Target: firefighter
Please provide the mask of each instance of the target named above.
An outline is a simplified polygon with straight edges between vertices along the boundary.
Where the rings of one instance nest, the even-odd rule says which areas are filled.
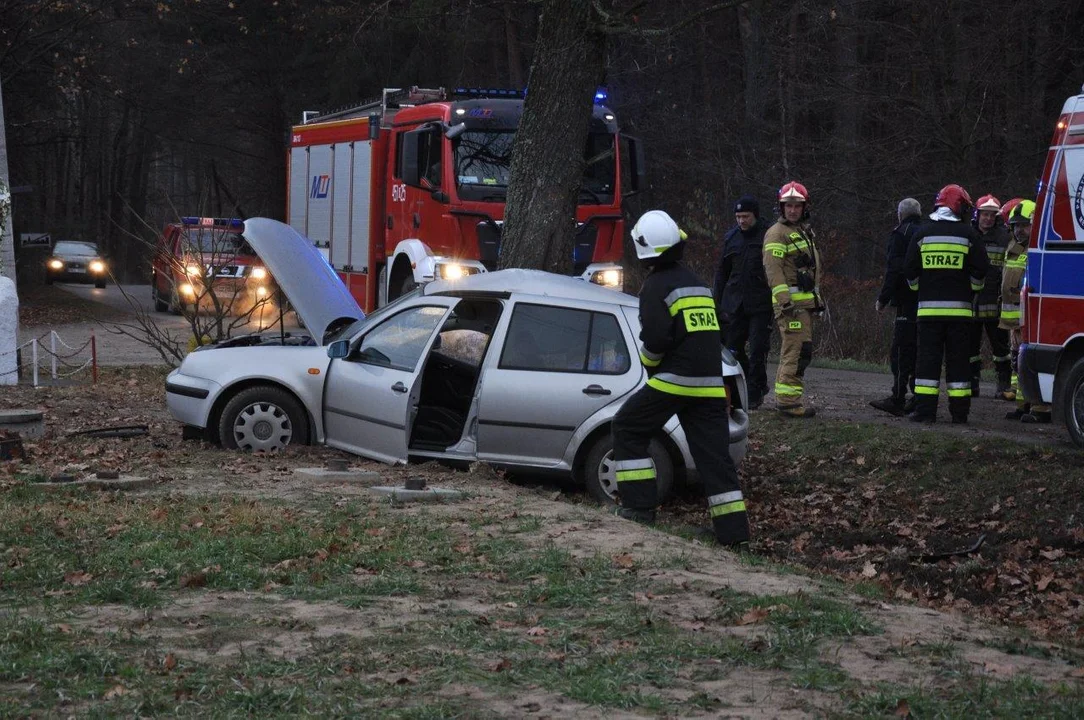
[[[1006,248],[1009,243],[1009,232],[1002,223],[999,214],[1001,204],[995,196],[987,194],[976,202],[974,224],[983,242],[990,263],[983,290],[976,295],[975,306],[975,315],[970,342],[970,365],[972,397],[978,397],[982,365],[981,347],[983,334],[988,338],[997,378],[996,397],[1004,397],[1010,387],[1011,364],[1008,332],[999,326],[1000,309],[998,299],[1001,288],[1002,274]]]
[[[762,257],[765,227],[759,218],[759,203],[751,195],[743,195],[734,206],[736,226],[725,235],[722,253],[717,267],[713,291],[723,328],[723,342],[732,351],[744,370],[748,384],[749,410],[755,410],[760,407],[768,390],[766,364],[772,327],[771,295],[766,279]],[[745,347],[748,341],[748,355]]]
[[[624,403],[613,422],[614,460],[621,506],[618,515],[643,523],[653,523],[657,501],[656,471],[648,449],[651,438],[658,434],[672,416],[677,415],[686,436],[693,459],[703,481],[715,538],[722,545],[735,546],[748,541],[749,533],[745,504],[729,449],[729,412],[721,362],[720,331],[712,292],[680,262],[685,245],[678,227],[667,213],[655,209],[644,214],[631,231],[637,256],[649,272],[639,295],[641,330],[640,358],[650,379]]]
[[[1012,237],[1006,252],[1001,289],[1001,304],[1000,327],[1011,333],[1011,357],[1012,367],[1010,396],[1017,401],[1017,408],[1006,415],[1006,419],[1018,419],[1026,423],[1049,423],[1053,420],[1049,405],[1028,403],[1018,389],[1017,367],[1022,325],[1020,296],[1022,283],[1026,268],[1027,252],[1032,221],[1036,207],[1033,201],[1023,200],[1012,211],[1009,221],[1012,232]]]
[[[898,223],[889,236],[885,277],[881,290],[875,303],[875,310],[879,313],[887,306],[895,306],[896,311],[890,355],[890,363],[893,376],[892,394],[884,399],[871,401],[870,406],[900,417],[914,410],[913,378],[917,346],[916,314],[917,310],[916,294],[910,289],[904,277],[903,266],[907,251],[917,230],[921,225],[921,207],[918,201],[912,198],[905,198],[899,202],[897,214]],[[906,396],[909,390],[913,393],[909,401]]]
[[[917,292],[918,349],[915,376],[915,410],[907,417],[916,422],[935,423],[942,366],[944,362],[952,423],[966,423],[969,415],[971,390],[969,363],[970,326],[974,315],[972,294],[982,290],[989,264],[984,247],[976,231],[967,220],[971,209],[971,198],[960,185],[950,184],[940,190],[935,201],[935,211],[916,234],[905,259],[905,273],[910,287]]]
[[[821,309],[817,285],[820,260],[808,222],[810,215],[810,195],[802,184],[792,181],[782,186],[778,194],[780,217],[767,231],[764,242],[763,261],[772,296],[772,308],[781,334],[781,350],[775,386],[778,412],[787,417],[808,418],[815,416],[815,409],[803,403],[804,387],[804,373],[812,359],[812,315]]]

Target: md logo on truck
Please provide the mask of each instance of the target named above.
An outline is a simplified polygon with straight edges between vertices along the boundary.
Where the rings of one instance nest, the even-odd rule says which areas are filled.
[[[326,174],[313,176],[311,185],[310,198],[315,199],[323,199],[327,198],[330,186],[330,176]]]

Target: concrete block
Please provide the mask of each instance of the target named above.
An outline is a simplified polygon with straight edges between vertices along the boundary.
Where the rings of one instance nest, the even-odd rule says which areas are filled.
[[[389,496],[394,500],[400,502],[440,502],[457,500],[463,498],[463,493],[459,491],[431,487],[424,490],[410,490],[402,487],[376,486],[369,489],[378,495]]]
[[[42,410],[26,409],[5,409],[0,411],[0,429],[12,431],[18,433],[21,437],[31,439],[41,437],[44,433],[44,414]]]

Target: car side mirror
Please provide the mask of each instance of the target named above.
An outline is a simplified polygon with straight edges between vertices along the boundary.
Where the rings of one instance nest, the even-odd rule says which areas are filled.
[[[349,340],[337,340],[329,345],[327,351],[328,357],[332,359],[344,359],[348,357],[350,353],[350,344]]]

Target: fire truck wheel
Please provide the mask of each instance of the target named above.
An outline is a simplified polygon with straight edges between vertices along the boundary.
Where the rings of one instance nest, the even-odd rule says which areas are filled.
[[[170,298],[167,307],[169,312],[175,315],[182,315],[183,310],[177,290],[173,288],[170,294]]]
[[[604,505],[613,506],[617,505],[618,489],[613,451],[612,435],[608,431],[597,439],[587,454],[582,469],[582,475],[588,491],[595,500]],[[655,464],[657,489],[657,502],[661,504],[669,499],[673,492],[674,480],[673,462],[661,442],[652,439],[648,449],[650,455]]]
[[[228,402],[221,415],[218,428],[220,440],[224,448],[251,451],[265,451],[280,450],[291,444],[307,444],[309,431],[307,414],[298,401],[283,389],[267,385],[260,385],[240,391]]]
[[[401,297],[411,292],[419,286],[411,275],[407,275],[403,280],[396,298]]]
[[[1079,358],[1074,364],[1067,375],[1061,400],[1061,405],[1065,410],[1066,425],[1072,440],[1079,447],[1084,447],[1084,358]]]

